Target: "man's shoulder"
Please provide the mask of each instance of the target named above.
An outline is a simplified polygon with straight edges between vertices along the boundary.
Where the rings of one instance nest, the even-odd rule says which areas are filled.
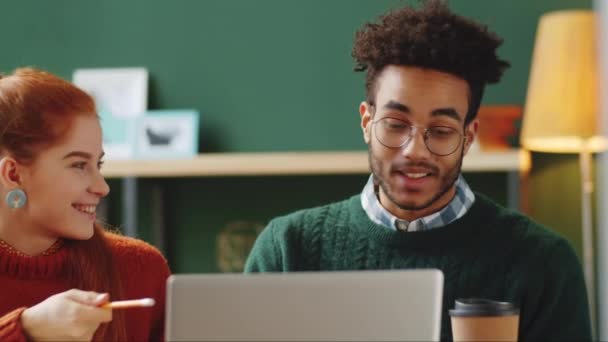
[[[272,219],[257,238],[251,253],[248,258],[245,270],[247,272],[274,272],[290,270],[312,270],[318,268],[318,259],[320,255],[320,247],[329,235],[328,231],[338,235],[341,227],[347,227],[351,213],[355,209],[360,197],[357,195],[347,199],[319,206],[300,210]]]
[[[525,247],[538,249],[542,251],[565,248],[570,248],[568,240],[562,235],[553,229],[536,221],[530,217],[516,210],[506,208],[498,204],[481,194],[476,193],[476,199],[483,208],[482,211],[486,214],[485,219],[488,226],[491,227],[493,232],[502,237],[511,239],[513,243],[520,244]]]
[[[264,230],[271,232],[275,236],[295,236],[301,238],[312,231],[320,232],[325,229],[334,229],[337,225],[349,224],[353,209],[360,201],[360,195],[355,195],[351,197],[343,200],[314,207],[296,210],[290,213],[272,218]]]
[[[353,208],[360,200],[360,195],[357,194],[349,198],[342,200],[318,206],[301,209],[273,218],[270,222],[268,226],[276,230],[296,230],[307,229],[310,227],[318,227],[328,225],[334,225],[339,222],[345,220],[350,214]]]

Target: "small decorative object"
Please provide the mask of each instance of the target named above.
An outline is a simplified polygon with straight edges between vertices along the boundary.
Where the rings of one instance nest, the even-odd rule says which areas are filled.
[[[77,69],[74,73],[73,78],[74,84],[89,93],[95,100],[98,114],[100,115],[104,138],[104,148],[107,159],[132,159],[135,154],[135,135],[137,118],[143,116],[147,108],[148,72],[146,68],[94,68],[90,69]]]
[[[515,105],[485,105],[480,107],[477,118],[479,119],[478,137],[481,150],[503,150],[518,146],[519,126],[519,121],[522,115],[522,107]]]
[[[243,272],[246,260],[255,241],[260,232],[264,229],[264,225],[258,222],[253,222],[240,220],[228,223],[218,234],[216,242],[218,267],[221,272]]]
[[[144,116],[140,117],[137,122],[137,131],[136,135],[137,139],[136,159],[166,159],[191,158],[195,156],[198,152],[199,113],[194,110],[156,110],[146,112]]]

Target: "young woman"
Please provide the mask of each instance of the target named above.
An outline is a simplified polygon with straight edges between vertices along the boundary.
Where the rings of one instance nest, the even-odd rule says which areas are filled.
[[[0,77],[0,340],[47,340],[62,341],[71,340],[138,341],[159,340],[163,338],[165,283],[170,273],[166,260],[155,248],[141,241],[106,232],[96,221],[95,208],[110,189],[100,172],[103,157],[101,128],[92,98],[73,85],[49,73],[29,68],[22,68],[7,76]],[[155,307],[114,310],[101,307],[109,301],[144,298],[155,298]]]

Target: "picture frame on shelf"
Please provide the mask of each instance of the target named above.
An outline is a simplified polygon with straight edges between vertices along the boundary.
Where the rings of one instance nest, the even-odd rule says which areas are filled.
[[[199,128],[199,124],[200,120],[198,111],[191,109],[183,109],[179,110],[158,110],[148,111],[137,120],[136,139],[136,159],[177,159],[192,158],[198,154]]]
[[[136,138],[135,134],[138,118],[144,115],[147,109],[148,95],[148,72],[146,68],[140,67],[131,68],[83,68],[74,70],[73,83],[88,93],[94,99],[97,111],[100,118],[103,134],[103,144],[107,159],[133,159],[136,153],[135,146]]]

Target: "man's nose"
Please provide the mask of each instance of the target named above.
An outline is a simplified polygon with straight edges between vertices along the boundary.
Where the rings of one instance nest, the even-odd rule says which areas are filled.
[[[430,156],[430,152],[427,147],[425,141],[425,136],[424,131],[416,128],[417,127],[412,127],[412,131],[411,131],[408,139],[402,148],[401,152],[403,156],[409,159],[417,160],[422,159],[428,159]]]

